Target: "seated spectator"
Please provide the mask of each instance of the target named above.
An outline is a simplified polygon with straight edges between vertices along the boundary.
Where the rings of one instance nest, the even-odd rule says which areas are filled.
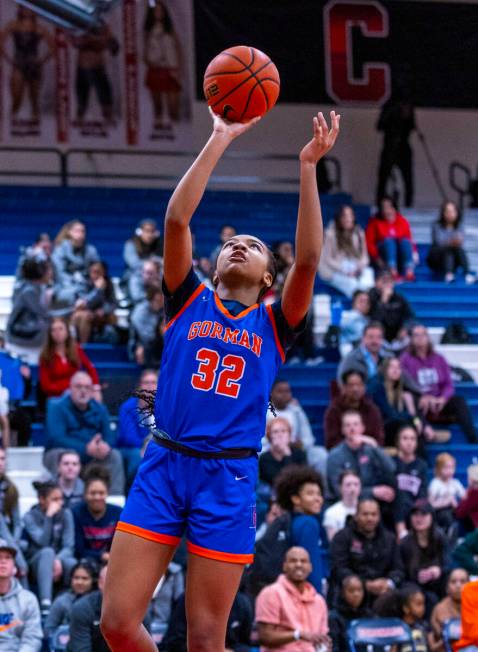
[[[377,616],[383,618],[399,618],[410,627],[414,643],[414,652],[428,652],[429,627],[425,619],[424,621],[426,604],[424,595],[419,586],[412,584],[408,584],[400,589],[392,591],[381,596],[376,602],[374,606],[374,610]],[[412,647],[409,645],[400,645],[401,652],[412,652]]]
[[[359,475],[362,485],[362,496],[373,497],[390,507],[395,499],[395,481],[393,463],[389,457],[376,444],[374,440],[364,435],[364,428],[360,413],[351,410],[344,413],[342,417],[342,430],[345,440],[331,450],[327,462],[327,474],[330,499],[335,501],[340,499],[340,479],[343,472],[352,469]]]
[[[155,258],[151,258],[144,261],[141,270],[133,274],[130,278],[128,285],[128,293],[131,300],[134,305],[147,299],[147,295],[148,289],[157,288],[161,288],[161,284],[162,264],[160,260]]]
[[[34,594],[23,588],[15,577],[16,571],[16,550],[5,541],[0,539],[0,611],[2,627],[0,633],[0,648],[6,652],[38,652],[42,649],[43,637],[39,607],[37,599]]]
[[[270,500],[267,506],[267,511],[266,511],[264,520],[261,525],[257,528],[255,540],[257,542],[263,537],[266,532],[268,528],[277,518],[281,516],[285,513],[276,500]]]
[[[415,316],[413,310],[405,297],[401,294],[395,291],[395,284],[392,275],[386,270],[379,273],[376,279],[375,286],[370,292],[370,319],[381,323],[384,328],[384,343],[386,348],[395,354],[402,352],[408,344],[409,339],[407,329],[411,321]]]
[[[46,339],[49,320],[49,308],[51,296],[47,289],[47,285],[51,271],[47,262],[39,262],[33,259],[26,259],[22,266],[23,281],[16,290],[12,299],[12,308],[7,322],[6,333],[6,347],[9,352],[16,355],[29,364],[37,364],[40,351]]]
[[[433,441],[435,434],[432,428],[418,412],[415,402],[415,398],[420,391],[419,386],[402,372],[401,364],[399,358],[387,358],[381,363],[380,371],[368,384],[368,392],[374,403],[379,409],[384,422],[385,434],[385,444],[393,447],[399,429],[406,425],[413,425],[419,434],[424,436],[427,441]]]
[[[417,499],[410,513],[410,531],[400,542],[400,550],[403,566],[405,570],[405,579],[420,586],[426,597],[428,614],[431,610],[444,595],[445,585],[444,579],[447,568],[447,540],[435,523],[433,507],[424,499]]]
[[[370,299],[368,293],[360,290],[358,290],[353,294],[351,310],[342,311],[340,323],[340,348],[341,356],[344,357],[350,352],[353,347],[357,346],[362,338],[364,330],[369,321],[370,305]]]
[[[427,482],[428,468],[424,459],[417,457],[418,436],[416,431],[412,426],[406,425],[401,427],[396,436],[397,455],[392,458],[395,466],[395,473],[397,484],[397,491],[395,509],[395,526],[397,535],[400,539],[407,534],[407,522],[414,504],[419,499],[427,499]]]
[[[86,464],[92,461],[109,469],[112,477],[112,484],[111,489],[114,494],[122,494],[124,490],[124,475],[123,464],[120,452],[113,448],[115,438],[111,430],[109,416],[106,407],[92,398],[93,394],[93,382],[87,373],[80,371],[74,374],[70,383],[70,394],[57,399],[51,399],[47,406],[46,429],[46,452],[44,458],[44,464],[50,472],[54,473],[57,467],[59,454],[66,449],[73,449],[79,453],[82,463]]]
[[[209,258],[212,270],[216,269],[216,264],[218,256],[222,248],[226,242],[234,237],[237,233],[235,227],[227,224],[223,224],[220,231],[219,238],[220,242],[216,246],[211,253]]]
[[[116,322],[115,310],[117,306],[115,290],[105,262],[96,261],[89,264],[85,287],[75,298],[71,321],[76,330],[79,342],[86,343],[94,339],[93,335],[99,338],[109,336],[114,338],[115,334],[113,327]]]
[[[135,231],[134,236],[126,241],[123,250],[123,257],[126,267],[123,277],[123,282],[127,282],[132,275],[141,271],[144,261],[153,258],[161,258],[163,254],[163,245],[160,232],[158,229],[157,222],[153,219],[147,218],[140,221]]]
[[[50,610],[53,590],[53,585],[60,582],[64,585],[69,583],[71,570],[77,562],[74,556],[75,539],[73,518],[71,512],[63,507],[63,497],[59,486],[51,480],[44,482],[40,481],[32,482],[38,497],[38,503],[31,508],[24,517],[24,531],[22,536],[27,541],[26,556],[34,580],[37,585],[42,615],[47,616]]]
[[[340,477],[340,492],[341,500],[335,503],[325,510],[323,521],[323,525],[326,531],[329,543],[338,531],[344,528],[347,522],[349,516],[354,516],[356,512],[359,498],[361,491],[361,481],[359,476],[354,470],[344,470]]]
[[[449,453],[441,453],[435,458],[434,474],[435,476],[430,483],[428,490],[428,499],[433,508],[436,510],[436,517],[438,525],[450,536],[456,535],[456,525],[454,515],[454,511],[465,494],[465,489],[460,481],[454,477],[456,470],[456,460]]]
[[[80,455],[77,451],[68,449],[59,454],[58,460],[58,468],[56,477],[56,481],[62,493],[64,502],[64,507],[70,509],[75,505],[82,501],[84,490],[84,484],[80,477],[81,465]]]
[[[16,565],[19,571],[19,575],[22,579],[27,577],[28,571],[28,566],[23,554],[20,541],[22,529],[22,525],[19,508],[19,493],[16,486],[6,473],[7,461],[6,450],[0,447],[0,538],[7,542],[9,546],[16,550]]]
[[[461,598],[464,585],[469,582],[469,575],[467,571],[461,568],[456,568],[449,573],[447,581],[447,594],[433,609],[430,620],[431,630],[429,640],[430,648],[430,652],[445,652],[445,648],[443,638],[443,628],[446,622],[451,619],[461,618]]]
[[[291,446],[291,425],[288,419],[281,417],[277,417],[267,422],[266,431],[266,436],[270,444],[269,450],[261,454],[259,458],[259,479],[263,482],[271,486],[274,484],[275,479],[282,469],[291,464],[300,465],[306,464],[306,455],[302,449]]]
[[[119,506],[107,503],[109,487],[109,478],[104,469],[91,467],[85,480],[84,500],[72,508],[75,527],[75,549],[77,558],[86,559],[97,565],[108,562],[110,549],[116,525],[122,511]]]
[[[291,515],[290,534],[290,545],[304,547],[308,553],[312,568],[308,579],[317,591],[322,592],[322,583],[324,576],[321,553],[321,527],[318,517],[323,505],[322,477],[311,467],[303,467],[287,466],[277,477],[275,487],[277,501],[281,508]]]
[[[467,470],[468,482],[468,486],[464,495],[455,509],[455,517],[464,522],[466,529],[470,531],[478,528],[478,464],[474,464],[469,466]]]
[[[66,223],[60,230],[55,239],[52,259],[55,271],[55,302],[62,305],[71,306],[75,303],[77,297],[85,293],[88,285],[88,270],[91,263],[100,261],[99,256],[95,247],[87,242],[85,225],[80,220],[73,220]]]
[[[285,240],[273,243],[272,250],[275,258],[277,274],[273,286],[265,293],[263,301],[266,303],[271,303],[277,300],[279,300],[282,294],[286,278],[291,268],[295,261],[294,244],[290,241]]]
[[[147,398],[156,390],[158,383],[158,373],[152,369],[145,369],[141,374],[136,394],[122,403],[119,409],[117,446],[120,451],[124,461],[127,485],[130,487],[142,458],[144,448],[154,426],[154,417],[147,409]],[[140,397],[144,392],[144,398]]]
[[[164,296],[162,290],[157,287],[150,287],[147,291],[147,298],[134,306],[130,316],[130,337],[129,346],[132,353],[137,364],[141,366],[156,367],[160,365],[164,343],[163,340],[163,332],[165,315],[164,310]]]
[[[413,281],[415,277],[414,272],[414,264],[418,262],[418,255],[416,246],[413,241],[409,223],[404,216],[400,214],[394,201],[389,197],[384,197],[380,200],[379,211],[369,222],[366,229],[366,238],[369,255],[374,265],[379,269],[386,269],[390,271],[394,279],[398,279],[403,275],[407,281]]]
[[[364,329],[360,344],[347,355],[342,360],[338,368],[337,377],[339,384],[345,373],[352,370],[360,373],[367,382],[378,373],[379,367],[384,359],[390,356],[383,351],[383,326],[378,322],[370,322]]]
[[[462,631],[460,640],[454,644],[454,652],[477,652],[478,648],[478,621],[476,617],[478,609],[478,581],[468,582],[463,588],[462,597],[461,627]]]
[[[100,630],[100,623],[102,603],[102,596],[105,584],[107,571],[106,565],[101,568],[98,579],[98,590],[92,591],[83,596],[73,604],[70,614],[70,630],[69,628],[70,639],[67,648],[68,652],[109,652],[110,650]]]
[[[81,369],[87,372],[93,383],[96,399],[101,401],[101,388],[97,371],[86,354],[71,333],[68,322],[64,319],[57,317],[52,320],[48,329],[47,341],[40,354],[39,367],[39,383],[41,392],[45,398],[57,397],[61,396],[69,389],[72,376]]]
[[[283,572],[276,582],[264,588],[258,596],[256,602],[256,618],[258,635],[261,646],[261,652],[268,652],[274,650],[312,652],[323,646],[330,650],[330,639],[328,635],[328,610],[324,600],[311,583],[307,581],[312,569],[308,551],[301,547],[295,546],[288,550],[283,565]]]
[[[420,386],[422,393],[419,405],[421,410],[429,421],[436,422],[458,423],[470,443],[477,443],[478,439],[471,412],[464,398],[456,395],[452,379],[449,365],[443,356],[435,352],[427,331],[423,325],[414,325],[411,330],[411,340],[409,348],[400,358],[403,370]]]
[[[31,416],[26,408],[22,406],[20,402],[29,396],[32,386],[31,369],[18,358],[11,355],[4,349],[0,337],[0,409],[3,446],[8,448],[8,445],[29,446],[31,431]]]
[[[373,611],[366,605],[364,581],[357,575],[352,574],[343,578],[340,588],[340,592],[335,602],[334,607],[329,614],[329,621],[330,637],[332,641],[332,652],[345,652],[348,648],[347,630],[351,622],[356,619],[373,617]]]
[[[177,602],[184,593],[184,575],[181,565],[172,561],[169,564],[166,572],[158,584],[149,606],[149,620],[155,624],[167,625],[170,621],[173,610]]]
[[[365,584],[367,603],[371,604],[376,597],[400,585],[404,576],[404,571],[397,542],[394,535],[383,527],[381,520],[379,503],[373,498],[361,498],[358,505],[356,514],[343,529],[336,534],[330,545],[331,583],[331,597],[338,596],[344,578],[350,575],[358,575]]]
[[[41,232],[37,236],[34,242],[30,245],[26,247],[21,247],[20,251],[21,253],[17,264],[15,276],[15,289],[19,286],[20,282],[24,280],[23,273],[23,263],[28,259],[33,259],[37,261],[50,261],[52,253],[53,247],[49,234],[45,232]]]
[[[306,452],[308,463],[321,473],[325,473],[327,453],[322,446],[317,446],[315,440],[309,420],[298,400],[293,397],[289,382],[281,378],[277,378],[274,382],[271,391],[270,399],[275,409],[276,415],[288,419],[291,425],[291,442],[293,446],[302,448]],[[269,409],[266,419],[270,420],[274,416]],[[263,450],[268,450],[268,443],[266,439]]]
[[[60,625],[69,625],[72,607],[77,600],[90,592],[94,589],[96,574],[94,568],[87,562],[82,561],[76,564],[73,568],[71,574],[70,589],[57,596],[52,603],[50,611],[44,623],[44,629],[45,637],[50,639]]]
[[[350,298],[357,290],[368,291],[373,285],[373,271],[369,264],[369,260],[363,228],[356,224],[354,212],[352,206],[344,205],[339,210],[327,228],[324,235],[324,244],[319,265],[319,277]]]
[[[366,393],[366,388],[363,375],[359,371],[349,370],[341,377],[340,393],[334,398],[324,414],[324,436],[326,448],[329,450],[343,441],[342,424],[342,418],[345,412],[352,410],[360,414],[367,437],[374,440],[369,442],[374,446],[374,442],[382,446],[384,442],[383,422],[378,408]]]
[[[471,283],[475,282],[475,276],[469,272],[469,265],[467,255],[463,248],[465,235],[461,224],[462,215],[454,201],[446,201],[441,205],[439,218],[432,226],[432,242],[427,259],[428,266],[435,272],[444,276],[445,282],[449,283],[455,280],[456,273],[460,270],[464,273],[466,282]]]

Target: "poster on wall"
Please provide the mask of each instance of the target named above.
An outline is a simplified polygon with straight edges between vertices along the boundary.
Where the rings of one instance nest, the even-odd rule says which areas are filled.
[[[11,0],[3,0],[0,6],[0,140],[6,145],[54,147],[58,145],[81,149],[146,149],[157,150],[188,149],[192,134],[193,60],[188,54],[193,51],[193,37],[191,0],[175,0],[151,2],[147,0],[125,0],[105,15],[102,27],[81,34],[64,31]]]

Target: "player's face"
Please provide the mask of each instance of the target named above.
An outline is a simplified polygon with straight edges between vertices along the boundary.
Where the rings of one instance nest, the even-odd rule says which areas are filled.
[[[239,281],[247,282],[248,285],[256,285],[259,289],[265,286],[271,287],[272,281],[272,274],[268,271],[269,263],[269,254],[266,245],[256,237],[248,235],[236,235],[224,244],[217,261],[217,272],[220,282],[227,286],[234,286]]]

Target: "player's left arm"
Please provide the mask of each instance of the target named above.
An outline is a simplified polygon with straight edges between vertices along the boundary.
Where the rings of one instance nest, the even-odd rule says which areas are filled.
[[[325,156],[333,146],[339,132],[340,115],[331,110],[330,116],[331,124],[330,130],[322,113],[313,119],[313,138],[305,146],[300,153],[300,193],[295,245],[295,261],[286,279],[282,297],[282,311],[289,325],[293,328],[299,324],[306,314],[312,298],[314,282],[321,253],[323,238],[323,230],[322,215],[316,177],[316,166],[319,160]]]

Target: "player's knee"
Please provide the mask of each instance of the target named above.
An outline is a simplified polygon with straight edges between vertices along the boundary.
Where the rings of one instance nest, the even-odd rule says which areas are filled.
[[[218,639],[218,630],[217,623],[211,622],[209,623],[205,623],[191,628],[188,624],[188,652],[217,652],[218,649],[223,649],[225,637],[225,635],[220,637],[222,640]]]
[[[123,616],[115,611],[104,607],[100,621],[100,627],[103,637],[111,644],[129,640],[134,637],[136,633],[137,625],[133,622],[130,614],[126,613]]]

